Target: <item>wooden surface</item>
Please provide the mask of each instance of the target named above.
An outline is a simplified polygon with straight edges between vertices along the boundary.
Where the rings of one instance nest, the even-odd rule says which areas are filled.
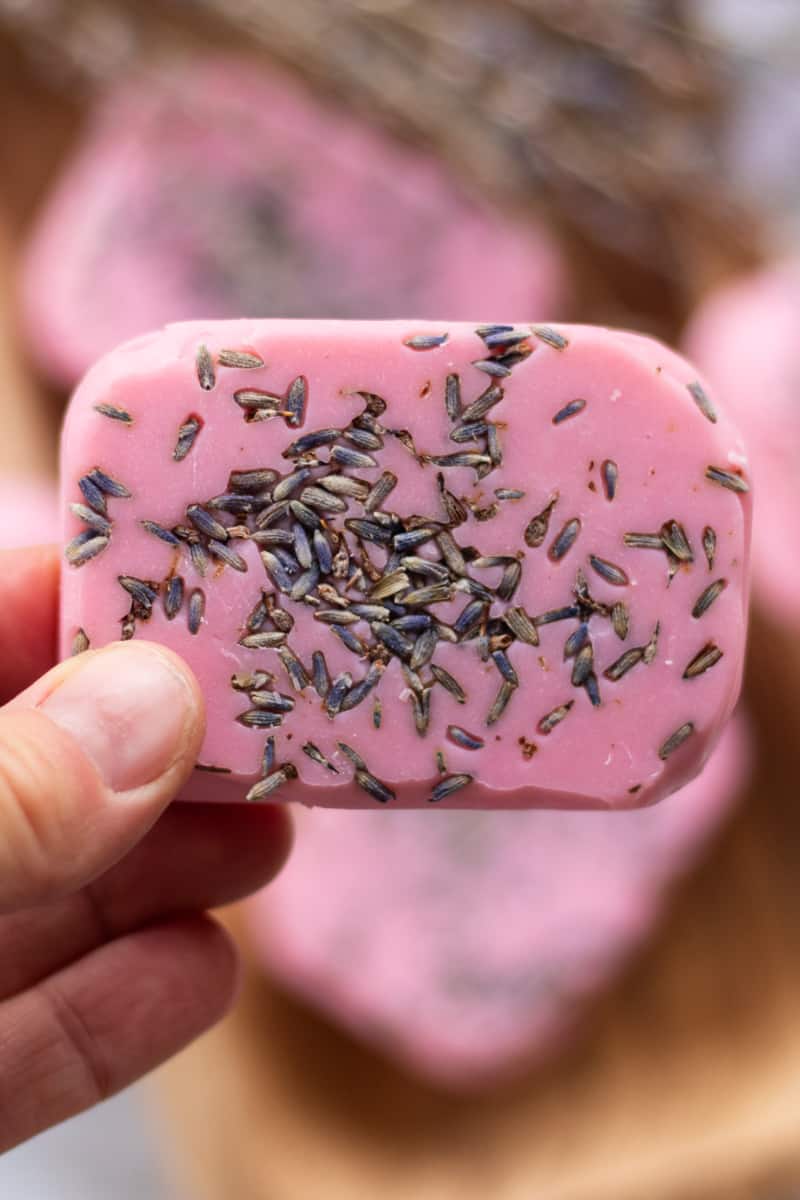
[[[36,374],[18,333],[19,321],[15,269],[24,234],[81,125],[81,107],[63,96],[57,98],[40,87],[14,47],[0,37],[0,365],[2,369],[2,389],[0,393],[0,473],[55,475],[57,446],[64,396],[54,393]]]
[[[798,779],[800,775],[800,695],[789,679],[800,667],[798,649],[765,626],[756,630],[748,690],[757,730],[759,753],[757,772],[739,813],[703,867],[678,890],[671,916],[659,935],[608,996],[594,1006],[575,1045],[555,1060],[490,1095],[465,1100],[436,1093],[404,1076],[250,972],[242,1002],[232,1019],[160,1072],[153,1086],[175,1132],[182,1168],[202,1200],[406,1199],[429,1200],[666,1200],[785,1200],[792,1180],[800,1180],[800,917]]]
[[[8,228],[0,215],[0,368],[2,383],[0,398],[0,422],[2,429],[0,440],[0,474],[22,474],[49,475],[54,473],[58,424],[48,410],[49,406],[27,370],[16,332],[17,317],[14,308],[11,282],[13,277],[12,265],[13,251]]]

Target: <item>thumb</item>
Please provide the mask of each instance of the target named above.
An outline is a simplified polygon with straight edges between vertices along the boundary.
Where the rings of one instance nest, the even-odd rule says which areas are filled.
[[[110,867],[140,840],[186,779],[195,763],[204,728],[203,701],[194,676],[176,655],[149,642],[127,642],[84,653],[54,668],[0,711],[0,912],[30,906],[75,890]]]

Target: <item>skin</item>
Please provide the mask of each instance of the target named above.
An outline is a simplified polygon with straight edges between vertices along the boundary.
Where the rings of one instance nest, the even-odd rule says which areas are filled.
[[[108,1097],[169,1057],[223,1016],[235,998],[238,976],[237,954],[225,931],[204,911],[242,897],[270,880],[285,860],[291,841],[290,823],[282,806],[167,806],[191,771],[204,729],[203,700],[185,664],[159,647],[132,643],[88,653],[54,668],[58,565],[55,548],[0,552],[0,782],[0,1151]],[[126,716],[116,708],[92,725],[91,698],[85,703],[79,691],[87,669],[112,664],[120,695],[125,696],[125,680],[150,671],[155,715],[161,698],[172,710],[160,721],[160,745],[144,744],[141,757],[122,751],[110,768],[97,728]],[[80,738],[80,721],[87,722],[88,737]]]

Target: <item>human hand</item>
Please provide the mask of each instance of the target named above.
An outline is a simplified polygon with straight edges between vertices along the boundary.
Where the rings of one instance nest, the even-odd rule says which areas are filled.
[[[86,653],[49,670],[54,660],[58,563],[53,548],[0,552],[0,749],[0,1151],[109,1096],[164,1060],[220,1018],[232,1002],[237,980],[236,953],[225,931],[202,911],[238,898],[265,883],[283,864],[291,839],[289,820],[282,806],[167,805],[191,772],[203,736],[203,701],[188,668],[162,647],[133,641]]]

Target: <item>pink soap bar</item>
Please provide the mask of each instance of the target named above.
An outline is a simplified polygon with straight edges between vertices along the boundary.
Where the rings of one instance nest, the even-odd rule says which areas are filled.
[[[681,359],[645,337],[595,328],[428,323],[241,321],[178,325],[123,346],[91,370],[71,402],[63,437],[62,478],[66,547],[62,594],[62,647],[135,635],[163,641],[195,668],[208,702],[208,729],[192,794],[200,798],[284,798],[331,806],[630,807],[658,800],[698,773],[739,695],[745,635],[749,512],[747,473],[739,437]]]
[[[498,214],[465,193],[438,161],[381,133],[326,98],[320,99],[283,73],[238,57],[194,58],[166,71],[152,71],[111,88],[98,104],[86,134],[39,217],[22,262],[23,315],[31,352],[50,375],[70,386],[105,352],[127,339],[177,319],[235,317],[246,311],[285,317],[397,317],[409,312],[432,317],[446,311],[452,319],[476,319],[483,311],[502,309],[513,317],[560,308],[564,272],[554,241],[539,224]]]
[[[281,984],[390,1057],[434,1081],[463,1089],[483,1084],[554,1052],[573,1028],[590,995],[608,983],[661,917],[667,884],[689,867],[731,808],[746,781],[749,756],[748,726],[739,716],[729,726],[701,778],[653,809],[624,813],[301,813],[293,857],[277,881],[244,907],[257,962]]]
[[[705,301],[688,327],[686,342],[746,434],[757,485],[753,553],[754,594],[775,619],[794,625],[800,624],[800,475],[798,471],[798,446],[800,442],[800,407],[797,402],[800,385],[800,349],[797,338],[800,303],[800,262],[784,262],[719,290]]]

